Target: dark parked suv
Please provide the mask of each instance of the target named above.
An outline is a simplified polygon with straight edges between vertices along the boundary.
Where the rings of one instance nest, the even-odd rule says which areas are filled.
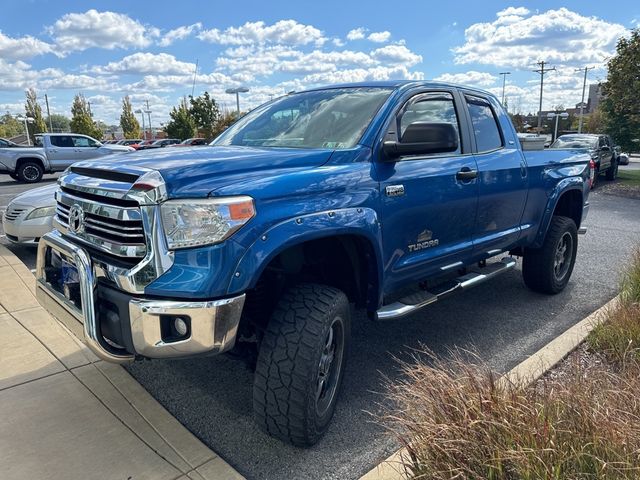
[[[595,164],[595,176],[592,183],[595,184],[600,174],[605,172],[607,180],[616,180],[618,169],[618,154],[614,144],[610,136],[603,134],[567,134],[558,137],[548,148],[561,149],[588,149],[592,159]]]

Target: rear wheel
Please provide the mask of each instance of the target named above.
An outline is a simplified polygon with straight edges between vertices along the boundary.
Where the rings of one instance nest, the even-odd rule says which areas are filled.
[[[523,258],[523,276],[525,283],[530,289],[543,293],[556,294],[565,289],[573,270],[578,246],[577,229],[575,223],[571,218],[560,216],[554,216],[541,249],[526,249]]]
[[[310,446],[316,443],[327,429],[334,412],[345,366],[350,334],[350,312],[347,297],[342,291],[329,286],[313,284],[300,284],[284,294],[269,322],[259,350],[253,389],[254,416],[259,426],[270,435],[298,446]]]
[[[39,182],[42,178],[44,172],[42,167],[39,163],[32,161],[25,161],[20,164],[17,169],[16,172],[19,180],[26,183],[35,183]]]

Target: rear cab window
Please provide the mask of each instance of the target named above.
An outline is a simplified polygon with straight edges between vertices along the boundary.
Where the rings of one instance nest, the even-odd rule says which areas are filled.
[[[488,101],[482,98],[470,95],[465,95],[465,99],[467,104],[471,120],[476,141],[476,145],[478,153],[488,152],[502,148],[505,145],[496,114]]]

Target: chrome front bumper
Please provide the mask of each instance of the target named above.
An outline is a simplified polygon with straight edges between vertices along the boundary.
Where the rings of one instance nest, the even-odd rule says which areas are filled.
[[[234,344],[245,298],[244,294],[232,298],[207,301],[182,301],[154,300],[132,297],[128,305],[131,336],[135,352],[129,352],[106,341],[101,332],[96,303],[97,278],[91,259],[86,250],[65,240],[59,232],[54,230],[42,237],[39,243],[36,273],[36,296],[41,305],[85,343],[100,359],[118,364],[132,361],[136,355],[152,358],[184,357],[208,353],[219,353],[229,350]],[[77,268],[81,302],[81,308],[47,280],[46,267],[52,249]],[[186,338],[175,340],[163,338],[161,323],[162,317],[188,317],[190,325],[190,331]]]

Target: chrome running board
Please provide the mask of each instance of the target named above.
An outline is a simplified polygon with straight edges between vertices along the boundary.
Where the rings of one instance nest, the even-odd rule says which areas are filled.
[[[474,271],[468,273],[452,281],[439,286],[431,291],[423,291],[417,292],[402,298],[397,301],[382,307],[377,311],[375,317],[380,321],[393,320],[404,317],[421,309],[433,303],[454,292],[467,289],[489,280],[509,270],[513,269],[516,265],[516,260],[511,257],[504,257],[500,261],[489,264],[478,272]]]

